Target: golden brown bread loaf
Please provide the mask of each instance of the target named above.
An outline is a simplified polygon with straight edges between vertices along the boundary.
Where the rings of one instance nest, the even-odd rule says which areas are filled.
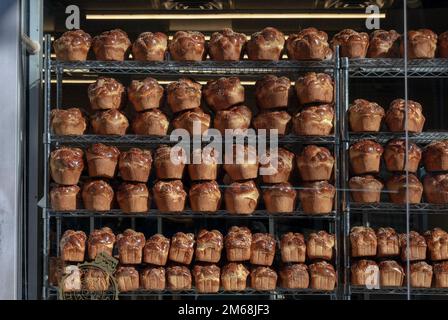
[[[145,237],[143,233],[135,231],[131,229],[127,229],[122,233],[117,236],[117,245],[120,263],[123,264],[140,264],[142,261],[142,251],[145,244]]]
[[[420,103],[410,100],[407,101],[407,107],[405,107],[405,100],[401,99],[396,99],[391,102],[390,106],[386,113],[385,122],[388,128],[392,132],[402,132],[406,130],[406,129],[410,132],[421,133],[425,122],[425,118],[422,112],[422,107]],[[405,126],[405,115],[406,109],[408,113],[407,118],[407,128]]]
[[[250,274],[251,288],[257,291],[270,291],[275,290],[277,282],[278,277],[276,272],[272,268],[260,266],[253,269]]]
[[[218,263],[220,260],[223,247],[223,235],[217,230],[211,230],[201,229],[198,234],[196,244],[195,257],[196,261],[199,261],[213,263]]]
[[[424,234],[426,240],[430,255],[430,259],[433,261],[448,260],[448,233],[440,228],[434,228],[434,229],[426,231]]]
[[[409,253],[407,253],[407,234],[399,234],[399,238],[401,250],[401,258],[404,262],[408,259],[411,261],[425,260],[426,256],[427,246],[425,238],[416,231],[409,231]]]
[[[300,104],[303,105],[314,103],[325,104],[330,104],[333,102],[334,94],[334,85],[332,77],[328,74],[322,73],[309,72],[302,76],[297,79],[295,83],[295,88],[298,99]]]
[[[77,185],[68,186],[58,185],[52,188],[50,192],[51,206],[53,210],[60,211],[72,211],[76,210],[77,206],[77,197],[79,193],[80,189]]]
[[[141,112],[137,114],[132,123],[132,128],[134,133],[140,135],[159,136],[163,136],[167,135],[168,130],[169,126],[169,121],[167,117],[161,110],[157,109],[152,109],[145,112]]]
[[[257,151],[255,147],[251,145],[242,145],[234,144],[233,148],[231,153],[225,153],[225,162],[223,168],[233,181],[252,179],[257,178],[258,174],[259,161],[258,160]]]
[[[192,153],[192,160],[190,164],[188,164],[188,170],[189,176],[192,181],[211,180],[216,180],[218,173],[219,151],[212,147],[206,147],[202,149],[198,148],[194,149]]]
[[[196,136],[201,135],[209,129],[210,125],[210,115],[204,112],[201,108],[196,108],[198,109],[193,109],[180,113],[173,119],[172,124],[175,129],[183,129],[187,131],[191,136]]]
[[[149,191],[144,183],[137,183],[123,182],[119,187],[117,194],[117,200],[120,208],[123,212],[128,213],[134,213],[147,212],[150,206],[150,202]]]
[[[91,145],[86,151],[86,156],[88,167],[89,177],[99,177],[114,178],[120,152],[116,147],[112,146],[108,146],[100,143],[96,143]]]
[[[251,215],[257,208],[259,196],[259,192],[255,183],[251,180],[244,182],[234,182],[224,190],[226,191],[224,195],[226,210],[231,214]]]
[[[160,145],[156,150],[154,156],[154,164],[156,171],[156,175],[158,179],[182,179],[185,167],[186,159],[186,153],[184,149],[178,146]]]
[[[351,284],[358,286],[365,286],[369,288],[373,288],[379,284],[379,268],[376,262],[371,260],[363,259],[356,261],[352,264],[351,269]]]
[[[247,277],[249,274],[249,272],[243,264],[239,263],[228,263],[222,268],[221,277],[221,283],[223,287],[224,291],[241,291],[246,289]]]
[[[376,203],[380,202],[381,196],[381,191],[384,186],[382,182],[378,180],[372,175],[367,175],[365,176],[355,176],[349,179],[349,183],[350,193],[353,201],[360,203]]]
[[[326,215],[331,213],[333,206],[334,198],[336,190],[334,186],[330,184],[326,181],[318,181],[316,182],[311,182],[303,183],[299,191],[299,196],[303,211],[306,214]]]
[[[352,228],[350,232],[351,254],[352,257],[362,257],[375,256],[377,252],[377,238],[375,232],[372,228],[368,227],[361,226],[357,226]]]
[[[106,61],[122,61],[126,59],[126,54],[131,45],[131,43],[128,37],[127,33],[120,29],[115,29],[113,30],[104,32],[99,35],[95,36],[93,40],[93,50],[95,54],[97,60]]]
[[[132,80],[132,81],[127,90],[129,100],[132,104],[135,110],[139,112],[156,108],[160,108],[164,92],[163,88],[154,78],[148,77],[142,80]]]
[[[335,287],[337,279],[336,278],[336,273],[333,266],[325,261],[320,261],[309,265],[309,269],[311,281],[310,287],[313,289],[318,290],[333,291]]]
[[[82,276],[82,290],[89,292],[104,292],[109,290],[110,284],[111,279],[109,273],[101,269],[97,268],[89,268]]]
[[[220,268],[215,265],[195,265],[192,271],[195,282],[195,289],[200,293],[215,293],[219,291],[220,285]]]
[[[151,32],[142,32],[135,41],[132,46],[132,53],[135,60],[140,61],[163,61],[167,50],[168,38],[164,33],[158,32],[153,33]]]
[[[185,191],[181,180],[173,180],[171,181],[159,181],[154,185],[153,190],[153,196],[157,207],[160,211],[167,212],[181,212],[184,210],[187,193]]]
[[[401,265],[399,265],[396,261],[392,260],[388,260],[379,262],[380,276],[380,287],[400,287],[403,285],[404,275],[405,277],[404,271]]]
[[[302,30],[296,34],[291,34],[286,41],[286,49],[289,59],[298,60],[327,60],[332,58],[333,53],[329,46],[328,39],[328,35],[323,31],[318,30],[314,27],[310,27]]]
[[[330,105],[321,105],[317,106],[313,106],[307,107],[303,109],[293,117],[292,122],[294,131],[297,135],[316,136],[323,136],[330,135],[333,130],[334,108]]]
[[[423,154],[423,161],[426,171],[430,172],[439,171],[448,171],[448,140],[442,140],[440,141],[434,141],[425,147]]]
[[[438,174],[436,175],[426,175],[423,181],[424,191],[425,197],[427,202],[435,204],[448,204],[448,174]]]
[[[410,142],[408,143],[407,162],[407,168],[406,165],[406,141],[404,140],[395,139],[388,142],[384,150],[384,158],[387,170],[392,172],[397,171],[408,171],[414,173],[418,170],[419,164],[422,156],[422,152],[420,148],[414,143]]]
[[[196,183],[192,185],[189,191],[189,197],[191,209],[194,211],[203,212],[214,212],[219,210],[221,202],[221,192],[218,184],[214,181],[206,181],[204,182]]]
[[[171,240],[171,244],[169,252],[169,259],[172,261],[187,265],[191,263],[193,257],[195,240],[194,239],[194,234],[190,233],[176,232],[178,233],[174,234]]]
[[[408,59],[431,59],[435,57],[437,46],[437,35],[432,31],[428,29],[420,29],[416,30],[412,30],[408,31],[407,38],[407,51]],[[404,57],[404,37],[402,39],[400,47],[401,56]]]
[[[446,31],[439,35],[438,40],[438,56],[441,58],[448,58],[448,31]]]
[[[290,91],[291,83],[289,79],[285,77],[278,77],[274,75],[267,75],[260,79],[256,81],[255,88],[255,96],[258,107],[262,109],[285,108],[288,106]]]
[[[141,287],[145,290],[156,291],[160,291],[165,290],[166,284],[166,278],[165,269],[162,267],[146,267],[140,274],[140,281]]]
[[[281,287],[288,289],[304,289],[309,287],[309,278],[308,267],[302,263],[287,265],[281,268],[279,273],[280,279],[280,283]]]
[[[260,157],[260,174],[264,183],[285,183],[289,181],[293,168],[295,155],[287,149],[283,148],[271,149],[267,150],[265,154]]]
[[[401,204],[405,204],[407,201],[411,204],[416,204],[421,202],[423,191],[423,186],[417,177],[413,174],[408,174],[407,180],[405,174],[401,175],[392,176],[386,183],[387,189],[389,192],[389,196],[392,203]],[[406,193],[408,188],[408,199]]]
[[[297,157],[297,167],[302,181],[308,181],[329,180],[331,177],[333,172],[333,168],[335,160],[328,149],[324,147],[319,147],[315,145],[307,145],[301,152]]]
[[[108,183],[103,180],[95,180],[85,183],[82,189],[82,196],[83,202],[85,209],[93,211],[108,211],[111,209],[112,203],[114,196],[114,192],[112,188]]]
[[[372,140],[361,140],[350,146],[349,151],[349,155],[351,167],[354,174],[379,173],[380,167],[381,157],[384,151],[382,146],[376,142]]]
[[[398,256],[400,252],[399,238],[398,235],[394,229],[390,227],[382,227],[377,230],[376,233],[378,246],[377,255],[379,257]]]
[[[211,59],[217,61],[237,61],[241,59],[243,55],[243,50],[245,46],[247,41],[247,36],[243,33],[238,33],[228,28],[226,28],[221,31],[213,33],[208,44],[208,51]]]
[[[116,239],[115,235],[111,229],[107,227],[102,228],[93,230],[90,234],[87,242],[88,248],[88,256],[90,260],[95,260],[98,254],[103,253],[112,256],[113,254],[113,249]]]
[[[239,105],[230,108],[226,110],[220,110],[216,112],[214,119],[214,128],[220,131],[222,135],[225,135],[225,130],[230,129],[234,130],[239,129],[243,131],[249,128],[251,122],[252,116],[252,112],[248,107],[243,105]]]
[[[174,291],[178,291],[187,290],[191,289],[192,279],[190,271],[187,267],[183,266],[171,266],[166,268],[166,280],[167,288]]]
[[[324,260],[331,260],[333,255],[333,249],[335,246],[335,235],[327,233],[327,232],[322,230],[320,231],[311,233],[308,238],[307,242],[307,246],[306,250],[308,258],[311,260],[321,259]]]
[[[119,266],[115,272],[114,275],[117,282],[117,287],[120,292],[129,292],[138,290],[140,286],[139,279],[139,273],[135,267],[131,266]]]
[[[301,263],[305,262],[306,256],[306,245],[305,240],[303,234],[299,233],[288,232],[288,233],[282,235],[280,245],[281,254],[281,258],[284,263],[291,263],[289,262]]]
[[[380,129],[382,120],[385,115],[384,109],[377,103],[368,101],[364,99],[356,99],[353,103],[349,108],[348,112],[350,127],[352,131],[357,132],[378,132]]]
[[[199,32],[193,31],[177,31],[174,35],[172,40],[169,43],[169,51],[172,59],[176,61],[202,61],[205,57],[205,38],[203,34]]]
[[[170,245],[170,240],[164,236],[160,234],[156,234],[147,239],[145,245],[143,249],[143,262],[154,265],[163,266],[166,264],[168,257]]]
[[[64,32],[61,37],[55,40],[53,44],[57,60],[68,61],[86,61],[89,50],[92,44],[92,39],[90,35],[82,30],[69,30],[71,31]]]
[[[86,234],[82,231],[66,230],[62,236],[60,240],[60,246],[61,260],[69,262],[83,262],[85,253]]]
[[[433,274],[433,267],[423,261],[415,262],[410,265],[410,283],[411,287],[416,288],[430,288],[431,286]]]
[[[390,31],[382,30],[374,30],[370,35],[370,42],[367,54],[368,58],[400,58],[400,41],[399,43],[400,35],[394,30],[388,30]]]
[[[254,128],[258,130],[259,135],[262,129],[266,130],[266,134],[269,134],[271,132],[268,130],[277,130],[277,135],[284,135],[288,133],[289,129],[289,124],[291,120],[291,116],[288,112],[284,111],[274,111],[270,112],[261,112],[254,118],[253,123]]]
[[[220,110],[228,109],[230,107],[244,102],[245,96],[244,97],[245,92],[244,88],[241,84],[239,78],[235,77],[222,77],[217,79],[208,81],[204,88],[203,93],[206,101],[208,105],[216,112]]]
[[[86,119],[82,113],[79,108],[69,108],[67,109],[55,109],[51,110],[51,114],[50,125],[53,132],[57,135],[83,135],[86,129],[87,125]]]
[[[228,261],[243,261],[250,260],[251,254],[252,232],[246,227],[242,227],[232,226],[229,230],[225,238],[225,242],[224,243],[226,251],[226,256]]]
[[[251,251],[251,255],[250,260],[251,264],[256,265],[271,266],[273,262],[275,254],[276,244],[274,237],[270,234],[266,233],[256,233],[252,235]]]
[[[356,58],[365,58],[366,56],[369,44],[369,37],[367,33],[363,32],[357,32],[351,29],[343,29],[332,38],[331,45],[334,51],[336,46],[340,46],[340,53],[341,57]]]
[[[439,263],[434,264],[434,268],[433,269],[434,273],[435,287],[438,288],[447,288],[448,286],[448,261],[444,261]]]
[[[78,148],[61,147],[51,152],[50,157],[50,173],[53,180],[57,183],[63,185],[74,185],[78,184],[82,171],[84,168],[83,151]]]
[[[272,27],[267,27],[262,30],[258,32],[253,33],[250,39],[247,44],[247,52],[249,60],[271,60],[275,61],[280,60],[283,49],[285,42],[284,34],[278,30]]]
[[[127,151],[121,153],[119,157],[119,163],[118,163],[120,174],[123,180],[130,181],[146,183],[148,179],[152,164],[152,158],[150,150],[144,150],[137,148],[132,148]]]
[[[166,88],[167,94],[167,102],[173,113],[179,112],[185,110],[199,108],[201,103],[201,90],[202,86],[199,83],[187,78],[182,78],[175,82],[171,82]]]
[[[125,135],[129,124],[127,117],[122,113],[116,109],[110,109],[112,110],[100,111],[95,113],[91,118],[92,132],[99,135]]]

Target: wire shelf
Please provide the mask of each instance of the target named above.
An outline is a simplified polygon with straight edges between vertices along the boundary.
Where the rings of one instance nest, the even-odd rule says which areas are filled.
[[[364,294],[387,295],[406,295],[408,291],[406,287],[392,287],[376,289],[369,289],[365,287],[361,286],[350,286],[350,290],[352,294]],[[431,296],[440,295],[448,295],[448,288],[410,288],[410,295],[433,295]]]
[[[374,203],[370,204],[356,203],[351,202],[350,205],[350,211],[354,212],[365,213],[365,212],[378,214],[391,212],[395,213],[406,214],[406,204],[382,203]],[[419,215],[432,214],[448,214],[448,205],[441,205],[426,203],[422,203],[418,204],[409,204],[410,213]]]
[[[367,139],[374,140],[380,143],[385,143],[392,139],[405,139],[405,133],[382,132],[374,133],[359,133],[349,132],[349,142],[355,142],[361,140]],[[448,132],[430,132],[414,133],[409,133],[409,140],[415,143],[422,144],[426,144],[436,140],[441,140],[448,139]]]

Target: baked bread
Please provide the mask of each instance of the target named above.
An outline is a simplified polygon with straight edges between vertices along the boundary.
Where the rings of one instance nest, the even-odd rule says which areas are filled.
[[[272,269],[268,267],[260,266],[253,269],[250,274],[251,288],[257,291],[272,291],[276,289],[277,279],[278,277],[276,272]]]
[[[302,181],[308,181],[329,180],[331,177],[333,172],[333,168],[335,160],[331,153],[327,148],[314,145],[307,145],[297,157],[297,167]]]
[[[278,30],[272,27],[267,27],[262,30],[258,32],[253,33],[250,39],[247,44],[247,54],[249,60],[270,60],[275,61],[280,60],[285,42],[284,34]]]
[[[179,114],[173,119],[172,124],[175,129],[183,129],[187,131],[191,136],[200,136],[209,129],[210,125],[210,115],[204,112],[201,108],[194,109],[188,110]]]
[[[437,46],[437,34],[432,31],[428,29],[420,29],[416,30],[412,30],[408,31],[407,38],[407,53],[408,59],[431,59],[435,57]],[[402,38],[400,48],[401,56],[404,57],[405,50],[404,49],[404,38]]]
[[[84,168],[83,152],[80,148],[61,147],[51,152],[50,157],[50,173],[53,180],[57,183],[63,185],[76,185],[79,181],[79,179]]]
[[[259,196],[259,192],[255,183],[251,180],[244,182],[234,182],[226,188],[224,196],[226,209],[230,214],[249,215],[253,213],[257,208]]]
[[[288,106],[290,92],[291,82],[288,78],[284,77],[278,77],[274,75],[267,75],[260,79],[256,81],[255,88],[255,96],[257,105],[260,109],[287,108]]]
[[[357,175],[361,174],[374,173],[378,173],[380,170],[381,157],[384,150],[382,146],[376,142],[372,140],[360,140],[350,146],[349,151],[349,155],[352,172]]]
[[[62,236],[60,240],[60,252],[62,261],[71,262],[83,262],[85,254],[86,240],[87,239],[86,234],[82,231],[66,230]]]
[[[357,176],[350,178],[349,182],[349,186],[351,197],[354,202],[361,203],[379,203],[381,198],[381,192],[384,186],[382,182],[378,180],[372,175],[367,175],[365,176]]]
[[[329,46],[328,39],[328,35],[323,31],[318,30],[313,27],[303,29],[296,34],[291,34],[286,41],[286,49],[289,59],[296,60],[327,60],[332,59],[333,53]]]
[[[169,43],[169,50],[171,58],[176,61],[200,61],[204,59],[206,55],[205,48],[205,38],[203,34],[199,32],[195,31],[177,31],[174,35],[172,40]]]
[[[147,183],[152,164],[152,158],[150,150],[145,150],[137,148],[132,148],[127,151],[120,153],[118,166],[119,168],[120,174],[123,180],[128,181]]]
[[[68,186],[58,185],[51,189],[50,193],[50,197],[51,205],[52,209],[56,211],[75,211],[77,207],[77,197],[79,193],[80,189],[77,185]]]
[[[54,134],[59,135],[83,135],[85,131],[87,126],[87,122],[80,109],[76,108],[70,108],[66,109],[55,109],[51,110],[51,116],[50,125],[52,130]]]
[[[335,246],[335,236],[326,232],[322,230],[320,231],[311,233],[308,238],[307,243],[307,250],[306,248],[307,255],[310,260],[322,259],[323,260],[331,260],[333,255],[333,249]]]
[[[308,268],[304,263],[295,264],[287,265],[281,268],[279,273],[280,279],[280,287],[287,289],[305,289],[309,287],[309,277]]]
[[[425,238],[416,231],[410,231],[409,236],[409,254],[407,254],[407,238],[406,234],[399,234],[399,238],[401,249],[401,257],[404,262],[407,258],[411,261],[425,260],[426,256],[427,246]]]
[[[128,37],[127,33],[120,29],[116,29],[104,32],[97,36],[93,37],[93,50],[95,54],[97,60],[106,61],[121,61],[125,60],[127,52],[131,45],[131,43]]]
[[[93,211],[110,211],[114,197],[114,192],[112,188],[106,181],[102,180],[94,180],[83,185],[82,191],[82,196],[83,202],[85,209]]]
[[[116,80],[112,78],[104,77],[99,77],[95,82],[91,83],[88,87],[88,96],[92,110],[101,110],[120,109],[122,105],[124,98],[125,92],[125,87],[121,83]]]
[[[167,102],[169,106],[173,113],[179,112],[185,110],[199,108],[201,103],[201,90],[202,86],[197,82],[193,80],[186,78],[182,78],[175,82],[171,82],[166,88],[167,94]]]
[[[251,256],[251,252],[252,234],[250,230],[246,227],[240,227],[234,226],[229,229],[228,233],[225,238],[225,243],[224,241],[226,252],[227,260],[232,262],[235,261],[245,261],[250,260]]]
[[[407,171],[413,173],[417,172],[422,155],[421,149],[414,143],[410,142],[408,143],[407,162],[408,165],[406,167],[406,141],[404,140],[394,139],[387,144],[384,150],[384,158],[387,170],[392,172],[397,171]],[[447,153],[448,151],[448,143],[447,145]]]
[[[425,198],[428,203],[437,204],[448,204],[448,174],[439,174],[437,175],[426,175],[423,181]]]
[[[276,244],[274,237],[270,234],[266,233],[256,233],[252,235],[251,251],[251,255],[250,260],[251,264],[256,265],[271,266],[273,262],[275,254]]]
[[[448,58],[448,31],[446,31],[439,35],[438,40],[438,56],[441,58]]]
[[[369,37],[367,33],[363,32],[357,32],[351,29],[343,29],[332,38],[331,45],[334,51],[336,46],[340,46],[340,53],[341,57],[356,58],[365,58],[368,50],[369,44]]]
[[[147,212],[150,206],[150,202],[149,191],[144,183],[139,183],[123,182],[119,187],[117,194],[117,199],[120,209],[125,213],[140,213]]]
[[[195,288],[198,293],[215,293],[219,291],[220,285],[220,269],[218,266],[211,264],[213,265],[195,265],[192,271],[195,282]]]
[[[158,210],[165,212],[181,212],[184,210],[187,193],[185,191],[181,180],[174,180],[170,181],[159,181],[154,185],[153,190],[153,196]]]
[[[405,100],[401,99],[395,99],[391,104],[389,108],[386,113],[385,122],[388,128],[392,132],[403,132],[407,130],[414,133],[421,133],[425,122],[425,118],[422,112],[422,107],[420,103],[408,99],[407,108],[405,108]],[[408,114],[407,119],[407,125],[405,128],[405,115],[407,109]]]
[[[91,145],[86,151],[86,156],[88,168],[89,176],[91,177],[95,177],[114,178],[116,169],[120,152],[116,147],[112,146],[108,146],[100,143],[96,143]]]
[[[381,126],[381,122],[385,115],[385,111],[380,105],[375,102],[371,102],[364,99],[356,99],[350,106],[348,110],[348,115],[351,131],[356,132],[378,132]]]
[[[185,150],[181,148],[177,147],[173,147],[166,145],[161,145],[156,149],[154,157],[154,165],[156,170],[156,174],[157,178],[162,179],[181,179],[185,168],[186,157]]]
[[[126,134],[127,128],[129,127],[129,123],[127,117],[122,113],[116,109],[112,109],[106,111],[98,112],[92,115],[91,119],[92,131],[94,134],[101,135],[118,135],[122,136]]]
[[[165,33],[157,32],[154,33],[150,32],[142,32],[135,41],[132,46],[132,50],[133,58],[138,61],[163,61],[167,50],[168,42],[168,38]]]
[[[213,230],[209,231],[205,229],[201,229],[197,235],[195,255],[196,262],[197,261],[213,263],[218,263],[221,257],[221,252],[223,248],[223,235],[217,230]]]
[[[188,169],[189,176],[192,181],[211,180],[216,180],[218,175],[219,151],[212,147],[206,147],[202,149],[198,148],[194,149],[192,153],[192,162],[187,165]]]
[[[260,135],[262,129],[266,130],[266,133],[271,132],[268,130],[277,130],[277,135],[286,135],[289,130],[289,124],[291,120],[291,116],[288,112],[284,111],[274,111],[270,112],[260,112],[253,120],[253,127],[257,130]]]
[[[169,259],[172,261],[187,265],[191,263],[193,257],[195,240],[194,239],[194,234],[188,233],[179,232],[174,234],[171,240],[171,244],[169,252]]]
[[[213,123],[213,127],[218,130],[223,135],[225,135],[225,130],[228,129],[235,130],[239,129],[243,132],[250,127],[252,117],[252,113],[250,109],[242,104],[238,106],[231,107],[226,110],[220,110],[216,112]],[[232,134],[235,131],[231,131]]]
[[[247,277],[249,274],[249,272],[243,264],[239,263],[228,263],[222,268],[221,277],[221,282],[224,291],[242,291],[246,289]]]
[[[352,228],[350,232],[351,254],[352,257],[361,257],[376,256],[377,250],[377,238],[375,232],[372,228],[368,227],[361,226],[357,226]]]
[[[416,204],[421,202],[423,191],[423,186],[417,177],[413,174],[408,174],[408,179],[406,179],[406,175],[405,174],[401,175],[392,176],[386,183],[387,189],[389,192],[389,196],[392,203],[401,204],[406,204],[406,202],[412,204]],[[409,195],[407,199],[407,189],[409,190],[408,193]]]
[[[399,239],[398,235],[394,229],[390,227],[383,228],[379,228],[376,232],[377,242],[378,245],[377,250],[377,257],[383,257],[398,256],[400,253],[400,248]]]
[[[279,213],[291,213],[296,209],[296,204],[297,192],[289,182],[282,183],[266,186],[263,190],[263,197],[266,208],[268,212],[272,214]]]
[[[325,261],[320,261],[309,265],[309,269],[311,281],[310,287],[315,290],[333,291],[335,287],[336,283],[336,273],[333,266]]]
[[[325,136],[330,135],[333,129],[334,110],[331,105],[321,105],[319,106],[311,106],[304,109],[292,117],[292,123],[294,131],[297,135],[314,136]]]
[[[64,61],[86,61],[88,53],[92,44],[92,39],[90,35],[82,30],[69,30],[71,31],[64,32],[61,37],[60,37],[53,42],[53,47],[56,55],[56,59]]]
[[[281,258],[282,262],[287,263],[301,263],[305,262],[306,256],[306,248],[307,248],[303,234],[299,233],[288,232],[288,233],[282,235],[280,243]]]
[[[198,183],[192,185],[189,191],[189,197],[191,209],[198,212],[214,212],[219,210],[221,202],[221,192],[218,184],[214,181],[207,181]]]
[[[297,79],[295,83],[295,88],[298,99],[300,104],[303,105],[314,103],[323,104],[329,104],[333,103],[334,95],[334,83],[332,78],[329,74],[321,73],[310,72],[302,76]]]
[[[435,263],[433,268],[434,274],[434,279],[435,287],[438,288],[447,288],[448,286],[448,261],[442,261],[444,262]]]
[[[428,248],[430,255],[430,259],[433,261],[448,260],[448,233],[440,228],[434,228],[434,229],[426,231],[424,235]]]
[[[109,290],[110,284],[110,278],[109,274],[105,271],[101,269],[97,268],[88,268],[87,271],[83,272],[82,277],[82,290],[89,292],[104,292]]]
[[[410,265],[410,283],[411,287],[418,288],[429,288],[431,287],[433,272],[433,267],[425,262],[423,261],[419,261],[421,262],[415,262]]]
[[[117,285],[119,292],[129,292],[138,290],[140,286],[139,279],[139,274],[135,267],[131,266],[119,266],[115,272],[114,276],[117,282]]]
[[[425,147],[423,154],[423,161],[426,171],[430,172],[439,171],[448,171],[448,140],[443,140],[439,141],[434,141]]]
[[[245,96],[245,92],[244,88],[241,84],[239,78],[235,77],[222,77],[217,79],[208,81],[204,88],[203,93],[205,99],[208,105],[216,112],[220,110],[228,109],[232,106],[239,104],[244,103]]]
[[[364,286],[368,288],[376,288],[379,284],[379,279],[380,273],[379,268],[376,262],[371,260],[362,259],[353,263],[351,267],[351,285],[360,286]]]
[[[174,291],[190,290],[191,288],[192,279],[190,271],[187,267],[183,266],[171,266],[166,268],[166,276],[167,288]]]
[[[62,273],[61,280],[58,284],[59,287],[64,293],[69,292],[77,292],[82,290],[81,272],[80,271],[79,267],[76,265],[68,265],[64,267],[63,268]]]
[[[106,254],[112,257],[113,255],[113,249],[116,239],[115,235],[111,229],[107,227],[102,228],[93,230],[90,234],[87,242],[88,254],[88,258],[93,261],[101,253]]]
[[[264,183],[285,183],[289,181],[293,168],[294,158],[294,154],[288,150],[284,148],[279,148],[275,149],[270,149],[266,151],[265,155],[260,157],[260,174]]]
[[[133,80],[127,89],[128,98],[135,110],[135,111],[139,112],[156,108],[158,108],[161,106],[164,90],[162,86],[154,78],[148,77],[142,80]]]
[[[122,233],[117,236],[117,244],[119,259],[121,264],[140,264],[142,261],[142,251],[145,244],[145,237],[143,233],[135,231],[131,229],[127,229]]]
[[[152,109],[145,112],[141,112],[137,114],[132,123],[132,129],[134,133],[139,135],[156,136],[166,136],[168,131],[169,125],[169,121],[166,115],[159,109]]]
[[[326,181],[318,181],[312,182],[303,183],[301,188],[298,192],[300,201],[302,206],[302,209],[305,214],[318,215],[326,215],[331,213],[333,206],[334,198],[336,190],[334,186],[330,184]]]
[[[160,291],[165,290],[166,284],[166,280],[165,269],[162,267],[146,267],[140,274],[140,281],[141,287],[145,290],[156,291]]]
[[[156,234],[147,239],[145,245],[143,249],[143,262],[149,264],[160,266],[164,266],[167,262],[170,246],[170,240],[161,234]]]
[[[380,276],[380,287],[400,287],[403,285],[404,275],[404,271],[401,265],[399,265],[396,261],[392,260],[388,260],[379,262]]]
[[[257,151],[255,147],[249,144],[249,145],[243,144],[245,145],[234,144],[231,153],[225,153],[225,162],[223,168],[233,181],[252,179],[257,178],[258,174],[258,170],[259,164],[258,160]]]
[[[374,30],[370,35],[370,41],[368,50],[367,55],[368,58],[400,58],[400,44],[399,40],[401,35],[394,30],[385,31],[387,30]]]
[[[243,50],[245,46],[247,41],[247,36],[243,33],[238,33],[228,28],[226,28],[221,31],[213,33],[210,38],[208,45],[208,52],[210,56],[211,60],[220,61],[237,61],[241,59],[243,55]]]

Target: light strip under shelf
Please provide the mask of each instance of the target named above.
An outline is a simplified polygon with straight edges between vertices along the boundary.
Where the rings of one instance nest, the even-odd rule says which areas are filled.
[[[62,83],[65,84],[88,84],[92,83],[96,81],[96,79],[83,79],[85,80],[79,79],[68,79],[66,80],[62,80]],[[255,85],[255,81],[241,81],[241,84],[244,85]],[[161,84],[168,84],[175,81],[175,80],[170,81],[164,80],[159,80],[158,83]],[[204,85],[208,82],[206,81],[197,81],[202,85]],[[51,80],[51,83],[56,84],[57,82],[55,79]]]

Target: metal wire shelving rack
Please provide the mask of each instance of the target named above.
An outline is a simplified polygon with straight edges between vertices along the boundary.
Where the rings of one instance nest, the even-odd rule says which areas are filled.
[[[43,274],[44,278],[43,298],[55,298],[55,288],[49,285],[49,261],[51,242],[50,233],[51,227],[55,225],[54,239],[58,242],[63,232],[62,228],[64,219],[88,219],[90,232],[97,226],[98,219],[105,218],[130,219],[134,225],[143,219],[156,219],[157,231],[162,233],[164,219],[197,219],[201,220],[214,219],[258,219],[267,222],[270,233],[274,233],[277,220],[287,221],[292,224],[298,221],[327,222],[330,227],[328,231],[335,234],[340,240],[340,202],[339,189],[340,173],[338,154],[340,148],[339,144],[340,86],[340,71],[338,51],[334,60],[318,62],[300,62],[283,60],[276,62],[257,62],[253,61],[225,62],[204,61],[200,62],[177,62],[171,61],[142,63],[134,61],[114,62],[89,61],[83,62],[59,62],[51,59],[51,35],[45,36],[44,84],[45,89],[44,104],[44,178],[44,196],[39,203],[42,209],[44,243],[43,247],[44,259]],[[222,210],[210,215],[186,210],[180,214],[165,214],[152,209],[145,214],[126,214],[117,209],[106,213],[91,212],[81,209],[74,212],[59,212],[51,210],[48,198],[50,183],[50,178],[48,161],[51,150],[61,144],[83,146],[99,142],[122,146],[131,146],[135,145],[154,146],[160,144],[173,143],[169,137],[157,137],[133,135],[119,136],[103,136],[88,134],[81,136],[58,136],[51,133],[50,124],[50,109],[62,107],[63,78],[83,77],[90,80],[99,74],[110,75],[144,75],[174,80],[181,76],[196,77],[218,77],[226,75],[233,75],[243,78],[256,79],[265,74],[283,75],[294,79],[300,74],[308,71],[325,72],[333,75],[336,87],[334,132],[333,136],[317,137],[307,137],[290,135],[279,137],[279,145],[325,144],[332,147],[336,159],[334,177],[336,189],[334,212],[326,216],[312,216],[303,214],[300,207],[292,214],[269,214],[264,210],[258,210],[251,216],[228,215]],[[279,288],[272,292],[256,292],[248,289],[241,294],[245,296],[267,296],[272,299],[281,299],[287,296],[297,300],[305,296],[323,296],[333,299],[341,298],[342,286],[338,285],[334,291],[328,292],[310,290],[294,290],[290,291]],[[122,296],[133,298],[187,296],[195,298],[199,296],[195,291],[180,292],[151,292],[140,291],[133,293],[123,293]],[[337,283],[341,283],[341,242],[338,241],[335,250],[335,266],[338,276]],[[52,102],[52,79],[55,85],[54,100]],[[230,294],[219,291],[218,296],[225,296]],[[56,242],[57,252],[60,245]]]

